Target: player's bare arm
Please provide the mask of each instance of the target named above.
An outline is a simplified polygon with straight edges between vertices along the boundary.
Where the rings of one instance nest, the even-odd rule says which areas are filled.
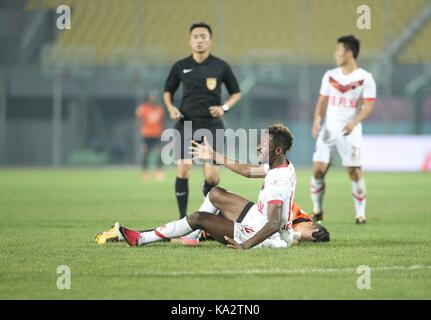
[[[348,123],[343,129],[343,135],[347,135],[351,133],[351,132],[358,123],[360,123],[368,117],[371,113],[373,109],[374,105],[374,101],[370,100],[364,100],[364,103],[361,110],[358,114],[354,119],[354,120]]]
[[[314,115],[313,125],[312,128],[312,134],[315,139],[318,135],[320,130],[322,118],[324,117],[328,103],[328,97],[326,96],[320,95],[317,103]]]
[[[280,230],[281,216],[282,203],[272,203],[268,205],[268,222],[252,237],[241,244],[236,242],[235,240],[225,236],[225,239],[228,243],[228,247],[239,250],[245,249],[249,249],[259,244]]]
[[[192,141],[193,146],[190,147],[190,152],[192,156],[192,160],[200,159],[206,161],[215,161],[216,163],[223,164],[225,167],[234,172],[248,178],[261,178],[266,176],[266,172],[263,165],[255,165],[243,163],[240,163],[240,161],[231,159],[215,151],[208,143],[208,142],[205,136],[203,144],[200,144],[195,141]]]
[[[228,99],[224,104],[228,109],[230,109],[234,107],[240,99],[241,97],[241,93],[239,92],[237,93],[231,94]],[[210,114],[215,118],[223,116],[225,112],[223,106],[211,106],[209,109]]]
[[[173,104],[172,100],[172,96],[171,92],[164,92],[163,99],[165,104],[167,108],[169,113],[170,119],[175,120],[181,119],[182,115],[178,108]]]

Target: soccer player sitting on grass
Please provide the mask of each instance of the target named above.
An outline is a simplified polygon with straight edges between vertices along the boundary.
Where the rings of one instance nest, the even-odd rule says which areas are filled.
[[[294,232],[294,244],[300,242],[326,242],[330,241],[330,235],[326,228],[319,224],[313,221],[312,216],[302,210],[295,201],[292,208],[292,228]],[[214,187],[207,196],[208,199],[217,210],[219,215],[223,215],[223,210],[227,210],[233,213],[229,217],[235,222],[251,208],[255,204],[247,200],[240,196],[219,187]],[[181,243],[187,246],[198,246],[201,238],[205,239],[212,238],[207,233],[205,238],[201,236],[202,231],[198,229],[187,235],[180,238],[174,238],[169,240],[173,242]],[[100,244],[104,244],[108,242],[114,242],[125,241],[119,233],[118,234],[114,225],[110,230],[96,234],[96,243]],[[155,230],[154,229],[142,231],[142,232]],[[241,210],[243,203],[245,206]],[[202,204],[201,208],[206,205]]]
[[[195,143],[192,149],[193,158],[221,163],[231,170],[246,177],[266,177],[256,205],[250,205],[249,201],[238,196],[228,193],[221,189],[216,189],[211,196],[207,196],[199,211],[182,219],[161,226],[151,231],[139,232],[122,226],[118,223],[114,224],[116,231],[131,246],[137,246],[170,238],[177,238],[188,234],[198,229],[206,231],[217,241],[235,249],[246,249],[254,247],[274,247],[281,248],[288,247],[294,243],[294,239],[299,240],[298,236],[313,239],[313,234],[320,229],[304,230],[300,235],[292,230],[292,210],[296,184],[295,169],[285,155],[291,148],[293,138],[288,128],[279,124],[268,127],[268,135],[264,135],[258,150],[259,159],[266,166],[245,164],[232,160],[214,151],[205,140],[203,146]],[[225,193],[220,209],[223,213],[223,217],[215,214],[220,210],[212,203],[211,198],[217,193]]]
[[[326,228],[315,222],[313,222],[312,216],[303,211],[295,201],[292,207],[292,228],[294,232],[294,243],[298,243],[299,241],[310,242],[326,242],[330,240],[330,235]],[[240,217],[246,214],[255,204],[252,202],[242,197],[219,187],[215,187],[209,194],[209,199],[214,207],[218,209],[219,214],[223,215],[223,210],[228,210],[232,212],[231,218],[235,218],[231,221],[237,221],[241,219]],[[201,230],[195,230],[195,231],[178,239],[171,239],[171,242],[179,242],[185,245],[192,246],[197,246],[200,242],[200,238],[206,239],[211,237],[211,235],[204,237],[201,236]],[[112,229],[111,233],[115,238],[115,234]],[[266,170],[263,166],[261,169]]]

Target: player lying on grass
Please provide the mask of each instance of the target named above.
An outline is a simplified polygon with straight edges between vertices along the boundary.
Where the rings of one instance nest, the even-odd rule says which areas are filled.
[[[241,222],[244,215],[246,215],[249,210],[259,210],[259,208],[253,208],[256,204],[236,194],[229,192],[222,188],[216,187],[213,192],[209,194],[208,199],[205,199],[204,204],[200,207],[199,212],[205,207],[205,201],[210,201],[213,207],[217,209],[214,213],[223,215],[224,210],[231,212],[230,218],[234,218],[233,222]],[[298,243],[299,241],[318,242],[326,242],[330,240],[329,232],[324,227],[317,223],[313,222],[312,216],[303,211],[295,201],[292,207],[292,228],[294,232],[294,243]],[[200,238],[204,239],[211,238],[211,235],[201,236],[202,231],[198,229],[187,235],[177,239],[171,239],[175,242],[179,242],[185,245],[192,246],[197,246],[200,242]]]
[[[240,217],[245,215],[255,204],[240,196],[219,187],[214,187],[207,196],[201,206],[199,211],[202,211],[205,206],[210,203],[217,209],[219,215],[223,215],[223,209],[233,213],[229,216],[235,222],[241,222]],[[303,242],[326,242],[330,241],[330,235],[326,228],[312,221],[312,216],[303,211],[295,201],[292,208],[292,228],[294,232],[294,243]],[[96,243],[100,244],[104,244],[108,242],[115,242],[124,241],[121,234],[117,233],[115,225],[109,230],[96,234]],[[197,246],[200,244],[201,230],[198,229],[188,235],[178,238],[169,239],[173,242],[179,242],[188,246]],[[147,230],[140,232],[153,231]],[[240,207],[242,203],[244,206]],[[202,238],[207,239],[207,237]]]
[[[264,185],[260,193],[257,205],[250,208],[245,215],[239,217],[240,222],[233,222],[239,219],[227,210],[223,211],[224,216],[215,215],[217,209],[208,197],[204,203],[203,211],[199,211],[182,219],[174,221],[148,232],[140,232],[124,227],[117,223],[116,227],[123,238],[131,246],[137,246],[169,238],[177,238],[188,234],[195,230],[200,229],[206,231],[217,241],[235,249],[246,249],[254,247],[289,247],[294,241],[294,233],[292,227],[292,211],[296,182],[295,169],[284,154],[291,149],[293,138],[288,128],[282,125],[278,124],[268,127],[268,135],[264,135],[258,150],[258,156],[262,163],[267,165],[268,170],[262,170],[262,166],[258,166],[247,164],[241,164],[226,157],[216,152],[204,140],[204,145],[195,144],[192,148],[193,159],[201,159],[221,163],[233,171],[248,177],[265,177]],[[319,231],[316,228],[313,232]]]

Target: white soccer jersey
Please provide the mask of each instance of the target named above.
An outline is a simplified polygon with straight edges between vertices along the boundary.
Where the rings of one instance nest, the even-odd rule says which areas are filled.
[[[363,100],[375,100],[376,96],[376,84],[373,76],[362,68],[358,68],[349,74],[344,75],[341,68],[336,68],[327,71],[323,77],[320,91],[320,95],[328,97],[328,105],[326,113],[325,123],[328,127],[339,126],[343,126],[354,119],[356,115],[360,110]]]
[[[272,203],[283,203],[282,207],[280,228],[280,232],[276,233],[256,246],[256,248],[262,247],[283,248],[289,247],[293,242],[293,232],[291,227],[292,221],[292,209],[295,195],[296,181],[296,176],[294,166],[290,163],[287,165],[282,165],[276,168],[269,170],[269,166],[265,165],[266,176],[256,204],[250,209],[241,223],[235,222],[234,229],[234,236],[235,240],[241,243],[252,237],[257,232],[268,222],[268,206]]]
[[[261,214],[262,224],[268,223],[268,206],[272,203],[282,203],[280,232],[282,233],[291,228],[292,218],[292,209],[295,195],[296,181],[296,175],[294,167],[292,163],[287,164],[289,165],[282,165],[268,171],[265,177],[264,183],[260,192],[257,203],[256,203],[258,212]]]

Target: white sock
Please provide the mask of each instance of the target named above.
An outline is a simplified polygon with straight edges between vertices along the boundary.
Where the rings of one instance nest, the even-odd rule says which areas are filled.
[[[325,190],[325,184],[324,179],[315,179],[312,175],[310,185],[310,190],[311,198],[313,206],[313,213],[318,213],[322,212],[322,206],[323,198]]]
[[[212,203],[209,198],[209,193],[208,193],[205,198],[198,211],[204,212],[208,212],[214,214],[215,214],[219,211]]]
[[[209,198],[209,193],[208,193],[205,198],[198,211],[204,212],[208,212],[212,214],[217,214],[219,211],[212,203]],[[198,229],[194,231],[186,236],[188,238],[192,240],[197,240],[200,238],[202,231],[203,230]]]
[[[366,198],[366,187],[364,178],[362,178],[358,181],[352,181],[352,194],[354,202],[355,210],[355,218],[361,217],[365,218]]]
[[[191,240],[198,240],[200,237],[202,233],[202,230],[200,229],[196,229],[196,230],[192,232],[185,236],[183,236]]]
[[[183,218],[166,224],[159,227],[152,231],[146,232],[142,232],[138,241],[138,245],[142,245],[148,243],[162,240],[168,238],[174,238],[183,236],[193,231],[187,221],[187,217]]]

